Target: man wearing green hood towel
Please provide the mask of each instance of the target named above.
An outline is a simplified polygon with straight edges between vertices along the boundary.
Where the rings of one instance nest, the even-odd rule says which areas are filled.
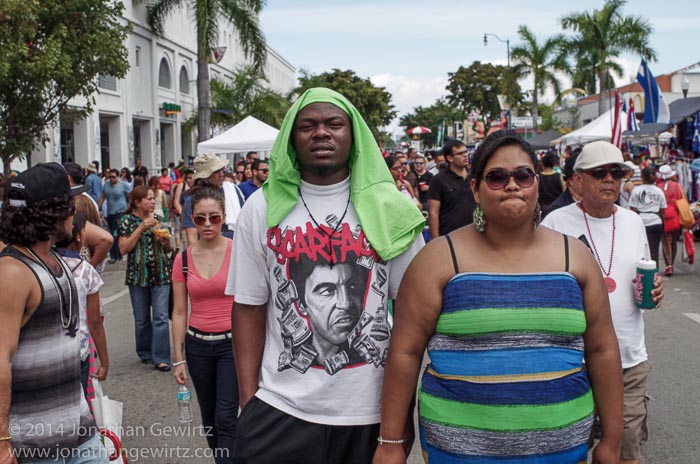
[[[236,295],[232,313],[234,353],[238,372],[240,403],[243,409],[239,418],[234,463],[302,462],[307,463],[370,463],[378,442],[404,444],[408,450],[413,439],[412,428],[402,437],[379,437],[381,386],[389,342],[388,300],[395,298],[404,271],[423,244],[421,233],[424,221],[418,209],[397,190],[371,132],[354,106],[343,96],[329,89],[317,88],[306,91],[289,110],[272,151],[268,181],[248,199],[239,216],[226,293]]]

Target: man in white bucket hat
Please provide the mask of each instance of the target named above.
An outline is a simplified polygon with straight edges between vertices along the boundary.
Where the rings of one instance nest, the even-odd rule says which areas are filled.
[[[647,410],[646,399],[648,375],[651,369],[645,345],[643,312],[634,304],[634,287],[632,283],[636,276],[636,264],[642,258],[651,259],[643,222],[639,215],[615,204],[620,192],[621,182],[630,168],[625,164],[620,150],[609,142],[600,141],[585,145],[574,165],[573,183],[581,197],[580,201],[552,212],[542,221],[542,225],[582,240],[591,250],[601,269],[607,288],[613,322],[619,345],[624,382],[624,429],[621,447],[621,463],[640,463],[641,446],[647,439]],[[663,297],[662,281],[657,275],[652,292],[653,300],[659,308]]]
[[[223,190],[225,203],[225,223],[222,229],[222,235],[232,239],[239,212],[244,202],[244,197],[237,185],[224,181],[224,169],[228,162],[213,154],[204,153],[197,155],[193,162],[195,187],[205,180]],[[189,246],[196,243],[198,239],[196,229],[192,217],[192,207],[190,189],[183,194],[182,228],[185,229]]]

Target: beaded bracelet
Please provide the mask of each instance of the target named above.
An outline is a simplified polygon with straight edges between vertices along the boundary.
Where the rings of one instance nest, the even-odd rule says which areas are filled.
[[[387,444],[401,444],[405,443],[403,438],[395,440],[385,439],[381,436],[380,435],[377,439],[380,445]]]

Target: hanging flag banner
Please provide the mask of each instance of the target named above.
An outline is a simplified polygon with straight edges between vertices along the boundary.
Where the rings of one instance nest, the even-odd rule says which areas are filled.
[[[694,133],[692,141],[692,149],[696,154],[700,154],[700,112],[695,114],[694,129]]]
[[[645,60],[642,59],[637,76],[637,80],[643,89],[645,98],[643,123],[653,123],[666,124],[670,123],[670,112],[669,107],[660,91],[656,81],[649,69]]]
[[[615,98],[614,115],[612,128],[611,143],[612,144],[619,148],[622,148],[622,131],[621,122],[622,102],[621,97],[619,91],[615,90]]]
[[[633,100],[634,99],[630,98],[629,103],[627,131],[639,131],[640,129],[635,113],[635,109]]]
[[[213,47],[211,50],[211,56],[209,60],[209,63],[218,63],[222,60],[227,49],[227,47]]]

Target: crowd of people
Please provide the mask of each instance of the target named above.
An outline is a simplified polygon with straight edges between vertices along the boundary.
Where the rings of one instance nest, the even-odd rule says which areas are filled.
[[[593,463],[639,463],[646,436],[646,393],[651,366],[645,345],[643,312],[635,305],[633,281],[640,258],[658,260],[661,246],[668,276],[672,275],[680,227],[675,203],[683,194],[669,166],[641,166],[626,159],[618,148],[606,142],[593,142],[562,157],[552,152],[539,155],[513,130],[496,131],[474,149],[455,139],[436,151],[381,151],[361,115],[344,96],[321,87],[304,92],[288,111],[268,160],[251,151],[229,171],[226,159],[200,153],[190,166],[172,164],[153,176],[138,159],[134,168],[99,170],[99,164],[41,163],[8,180],[0,218],[0,239],[5,245],[0,262],[0,402],[0,463],[30,461],[20,453],[41,448],[57,458],[62,449],[84,449],[92,458],[64,463],[108,462],[95,433],[28,435],[35,425],[94,425],[86,400],[90,378],[106,379],[110,360],[98,300],[104,261],[114,264],[126,256],[125,277],[134,317],[134,347],[139,360],[195,388],[209,447],[218,450],[216,463],[404,463],[415,441],[413,415],[418,401],[420,446],[427,463],[508,462],[584,463],[592,449]],[[657,275],[651,295],[659,308],[664,297],[663,280]],[[418,381],[426,349],[431,362]],[[594,422],[600,425],[594,445]]]

